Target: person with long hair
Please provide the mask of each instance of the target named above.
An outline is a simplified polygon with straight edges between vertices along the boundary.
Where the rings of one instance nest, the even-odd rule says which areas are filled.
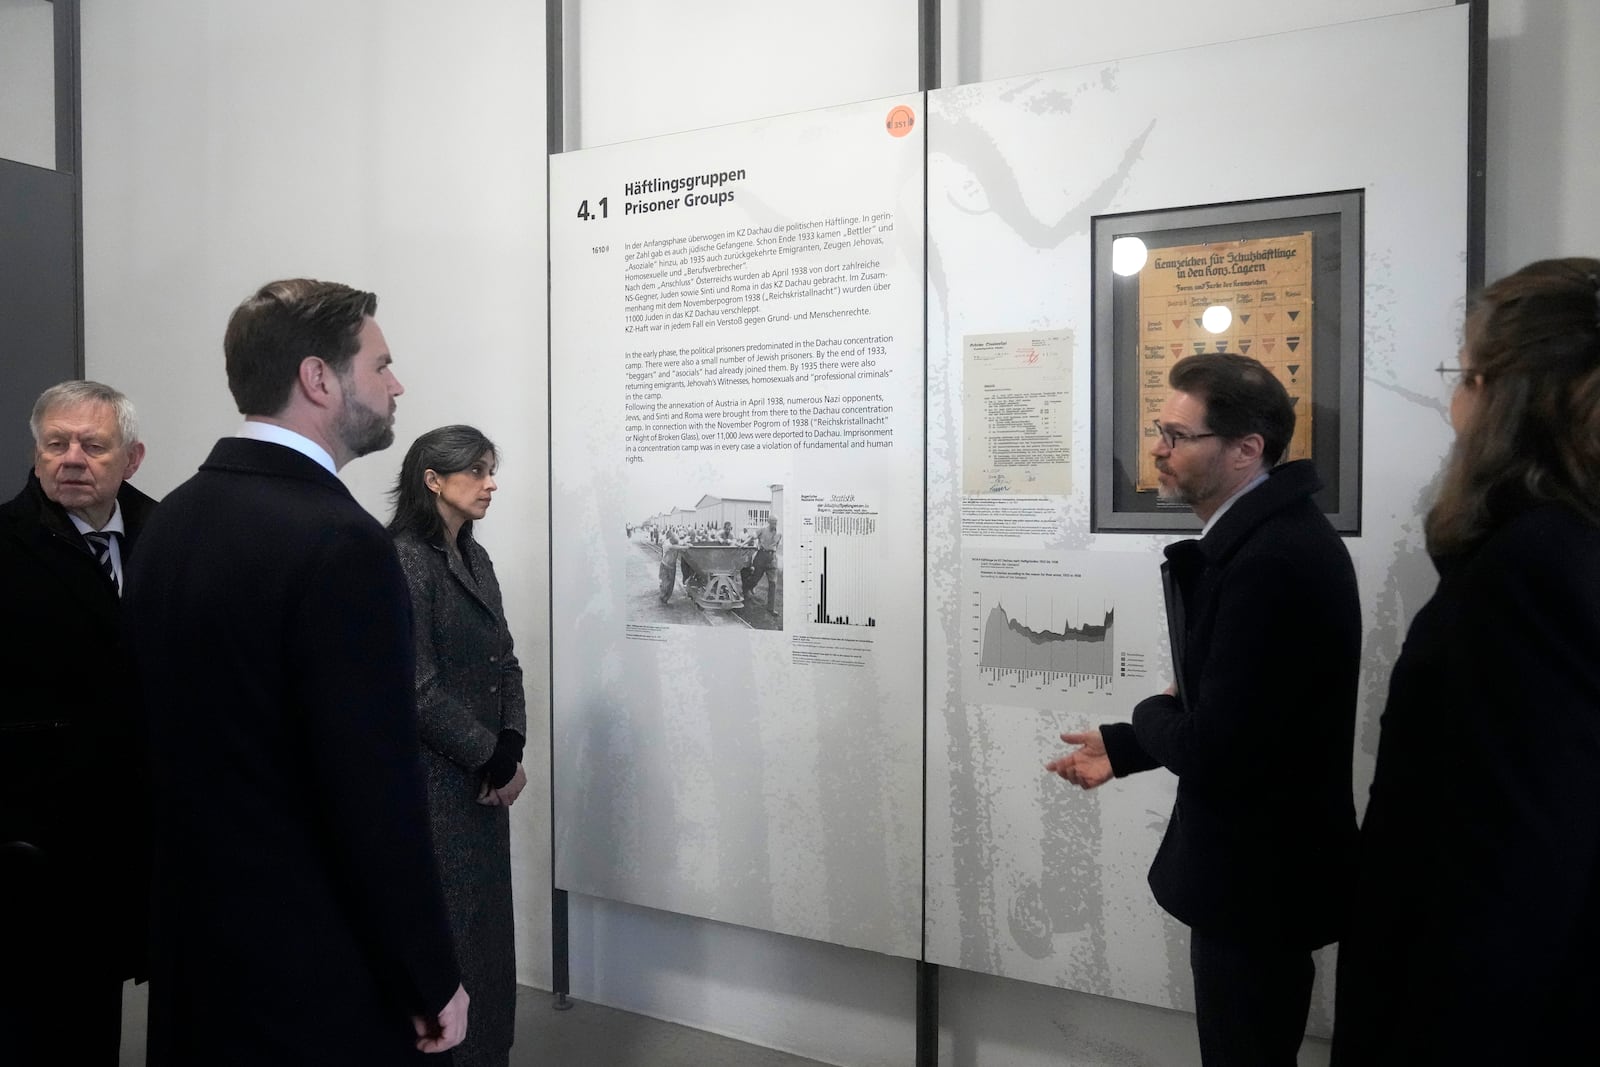
[[[1391,679],[1370,799],[1361,834],[1361,862],[1353,926],[1340,945],[1333,1061],[1346,1067],[1441,1064],[1567,1064],[1600,1062],[1600,1034],[1591,1020],[1600,995],[1600,699],[1600,259],[1571,258],[1536,262],[1486,288],[1469,310],[1449,414],[1457,435],[1436,504],[1426,519],[1427,546],[1441,577],[1436,593],[1414,619]]]
[[[465,1041],[453,1051],[456,1067],[506,1067],[514,1035],[515,967],[508,810],[527,782],[520,762],[527,727],[522,675],[504,613],[500,588],[489,556],[473,536],[473,524],[485,516],[496,488],[497,448],[484,434],[470,426],[450,425],[424,433],[408,449],[393,491],[394,513],[389,526],[410,590],[413,609],[418,717],[432,834],[458,961],[472,1002],[472,1024]]]

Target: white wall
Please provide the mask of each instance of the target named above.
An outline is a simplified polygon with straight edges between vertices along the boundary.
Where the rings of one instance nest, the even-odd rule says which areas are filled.
[[[1490,280],[1513,271],[1531,261],[1552,256],[1600,254],[1600,141],[1595,134],[1595,117],[1600,104],[1600,5],[1588,0],[1490,0],[1487,208],[1487,276]]]
[[[1070,67],[1295,30],[1335,22],[1350,21],[1449,4],[1454,0],[1214,0],[1208,3],[1183,3],[1172,0],[1119,0],[1099,3],[1082,0],[1053,4],[1032,0],[940,0],[945,30],[941,40],[942,84],[948,86],[997,79],[1049,69]]]
[[[527,673],[529,790],[513,811],[520,959],[525,980],[549,984],[547,439],[543,11],[524,0],[279,0],[271,5],[244,0],[87,0],[82,4],[86,372],[126,391],[138,406],[149,451],[136,484],[159,497],[192,473],[214,442],[241,422],[227,393],[220,347],[226,317],[238,302],[267,280],[302,275],[346,282],[379,293],[379,313],[402,384],[394,448],[345,467],[344,477],[363,504],[386,519],[386,495],[408,443],[426,429],[450,422],[473,422],[501,447],[500,492],[478,532],[497,562],[510,623]]]
[[[300,272],[374,288],[403,383],[398,441],[446,421],[475,421],[505,450],[501,494],[482,531],[503,575],[511,621],[529,671],[530,768],[547,763],[544,206],[542,11],[528,0],[281,0],[272,6],[235,0],[83,0],[87,370],[129,392],[142,410],[151,453],[138,484],[157,495],[170,490],[237,421],[223,383],[219,341],[228,310],[260,282]],[[567,0],[568,143],[589,146],[915,89],[915,5],[906,0],[820,0],[803,6],[769,0]],[[911,1063],[914,977],[908,962],[595,900],[572,901],[573,994],[851,1065]],[[1600,7],[1591,0],[1494,0],[1490,56],[1489,275],[1544,255],[1600,251],[1600,150],[1587,127],[1600,93]],[[1091,3],[944,0],[944,85],[1434,5],[1426,0],[1149,0]],[[942,1064],[1165,1064],[1197,1062],[1189,1017],[985,976],[944,972]],[[535,781],[515,813],[520,975],[533,985],[549,984],[547,781]],[[378,513],[401,446],[346,468],[356,494]],[[1129,25],[1147,33],[1133,46],[1117,46]]]
[[[56,167],[53,5],[44,0],[0,0],[0,158],[46,168]]]
[[[766,0],[688,0],[667,4],[636,0],[564,0],[566,146],[570,148],[594,146],[915,91],[918,87],[916,8],[907,0],[812,0],[806,3]]]

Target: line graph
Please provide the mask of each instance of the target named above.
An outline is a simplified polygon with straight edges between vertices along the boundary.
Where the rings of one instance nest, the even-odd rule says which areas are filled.
[[[996,603],[986,612],[979,654],[979,667],[991,680],[1009,676],[1017,678],[1067,676],[1071,684],[1085,683],[1110,686],[1113,678],[1114,608],[1106,609],[1100,624],[1084,620],[1075,626],[1064,618],[1058,631],[1047,628],[1034,629],[1010,615],[1004,605]]]
[[[1047,555],[974,557],[963,562],[963,679],[965,699],[975,704],[1012,704],[1056,710],[1107,713],[1148,693],[1152,648],[1160,648],[1162,619],[1158,578],[1149,557],[1132,553],[1077,550]]]

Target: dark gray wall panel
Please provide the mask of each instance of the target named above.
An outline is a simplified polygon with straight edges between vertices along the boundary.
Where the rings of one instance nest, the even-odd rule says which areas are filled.
[[[21,482],[31,455],[31,439],[25,422],[35,397],[48,385],[77,376],[80,359],[80,322],[77,273],[77,230],[74,176],[0,159],[0,495],[8,497]]]

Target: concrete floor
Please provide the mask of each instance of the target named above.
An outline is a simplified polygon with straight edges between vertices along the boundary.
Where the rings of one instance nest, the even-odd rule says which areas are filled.
[[[517,1038],[511,1057],[512,1067],[762,1067],[820,1067],[819,1062],[616,1009],[573,1001],[570,1010],[555,1011],[553,996],[547,992],[519,986],[517,1006]],[[125,986],[123,1001],[123,1034],[120,1067],[143,1067],[147,987],[129,984]]]

